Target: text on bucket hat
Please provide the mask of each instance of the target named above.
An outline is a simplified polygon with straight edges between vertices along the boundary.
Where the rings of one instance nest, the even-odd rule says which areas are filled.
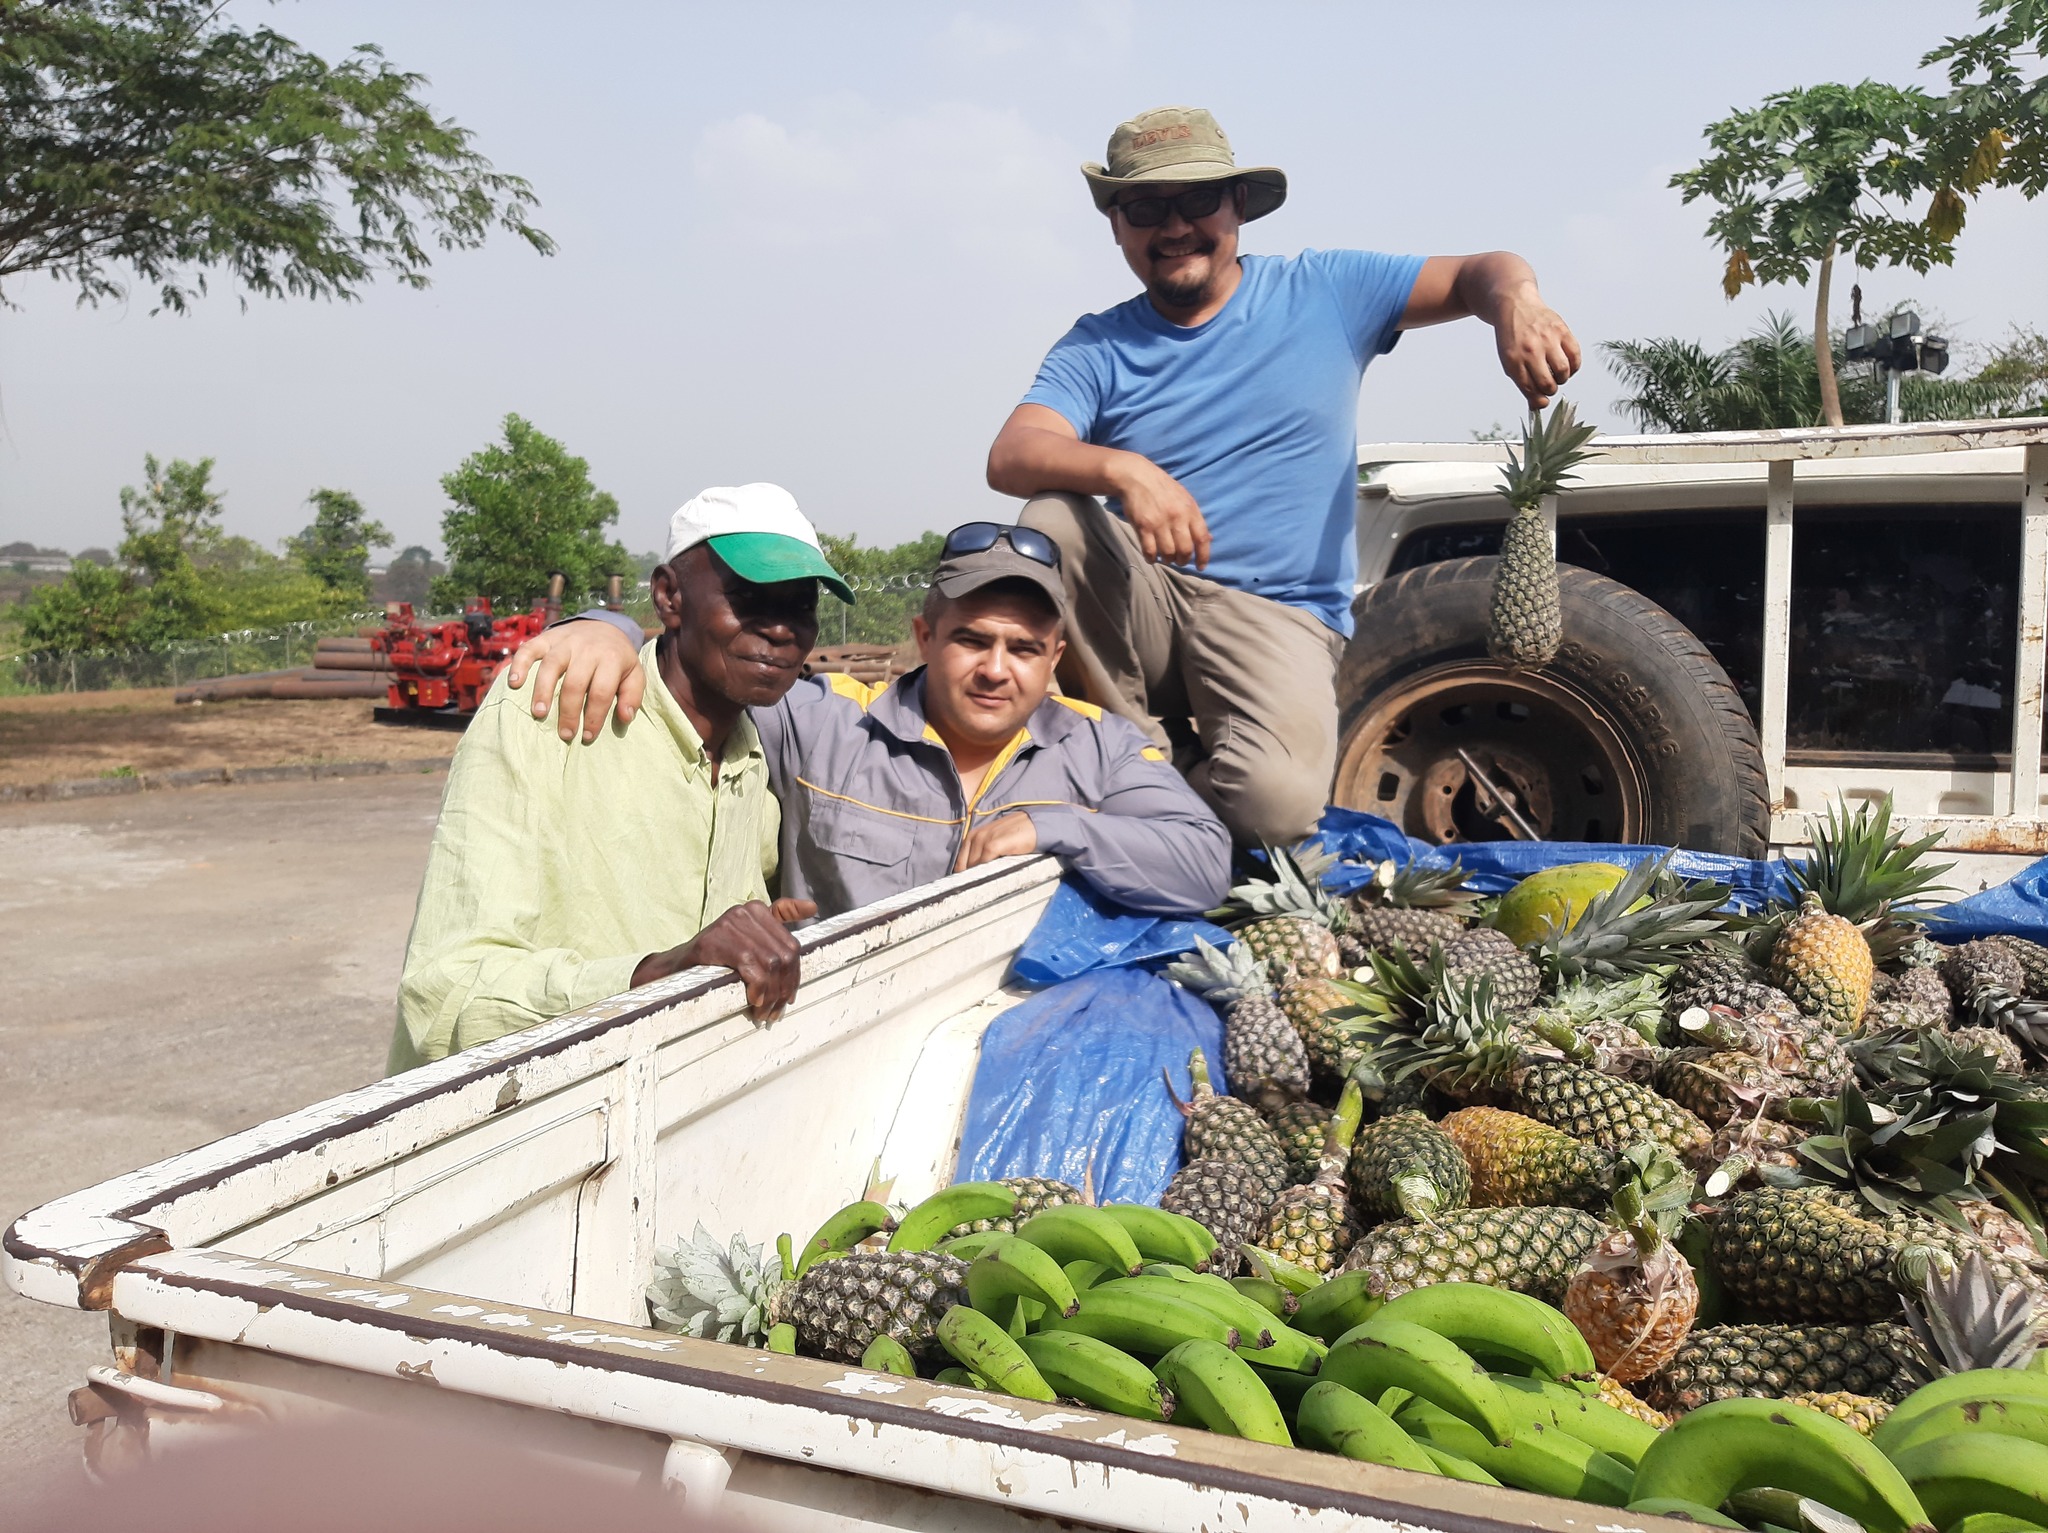
[[[715,554],[741,578],[761,585],[808,577],[822,581],[840,600],[852,604],[854,596],[846,581],[824,556],[814,528],[786,489],[766,482],[706,489],[673,513],[665,558],[668,562],[701,543],[708,543]]]

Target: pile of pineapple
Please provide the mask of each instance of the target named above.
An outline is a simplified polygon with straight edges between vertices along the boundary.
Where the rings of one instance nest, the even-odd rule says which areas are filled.
[[[1214,1096],[1197,1062],[1184,1165],[1162,1201],[1214,1229],[1226,1253],[1264,1254],[1318,1273],[1360,1273],[1378,1298],[1449,1280],[1497,1284],[1564,1307],[1611,1379],[1656,1412],[1681,1413],[1731,1396],[1800,1399],[1868,1428],[1923,1378],[1931,1363],[1901,1313],[1973,1256],[2048,1335],[2048,1258],[2040,1212],[2048,1166],[2048,947],[2012,937],[1943,945],[1909,911],[1948,870],[1926,860],[1934,840],[1906,841],[1883,803],[1832,812],[1813,826],[1814,854],[1789,870],[1795,898],[1742,917],[1724,913],[1725,886],[1680,883],[1661,862],[1643,862],[1590,899],[1556,903],[1534,939],[1518,945],[1452,869],[1381,866],[1366,890],[1340,901],[1321,887],[1330,859],[1313,849],[1273,855],[1270,876],[1236,889],[1235,942],[1224,951],[1205,946],[1169,971],[1222,1012],[1228,1097]],[[1982,1335],[1981,1316],[1948,1314],[1947,1334]]]

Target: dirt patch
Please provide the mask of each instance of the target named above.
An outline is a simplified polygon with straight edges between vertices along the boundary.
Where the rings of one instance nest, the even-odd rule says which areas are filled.
[[[174,706],[170,689],[0,698],[0,786],[199,769],[446,758],[461,736],[452,732],[375,724],[368,700],[244,700]]]

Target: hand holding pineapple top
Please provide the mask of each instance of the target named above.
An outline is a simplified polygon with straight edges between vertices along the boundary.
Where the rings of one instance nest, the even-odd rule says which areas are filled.
[[[1543,501],[1571,479],[1570,469],[1594,455],[1585,449],[1596,428],[1578,423],[1570,403],[1558,403],[1546,422],[1540,410],[1533,413],[1524,433],[1519,458],[1511,447],[1500,491],[1513,509],[1505,531],[1493,588],[1488,637],[1489,654],[1515,668],[1543,666],[1555,658],[1561,642],[1561,615],[1555,549],[1542,513]]]

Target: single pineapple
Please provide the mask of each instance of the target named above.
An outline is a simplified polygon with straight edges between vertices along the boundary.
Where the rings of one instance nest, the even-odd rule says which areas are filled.
[[[1598,1397],[1601,1402],[1661,1431],[1670,1426],[1672,1418],[1668,1414],[1653,1407],[1616,1380],[1602,1374],[1597,1377]]]
[[[1248,943],[1240,941],[1220,950],[1198,937],[1194,955],[1167,966],[1166,976],[1202,996],[1221,1013],[1224,1024],[1224,1061],[1226,1077],[1235,1095],[1251,1097],[1263,1082],[1270,1082],[1288,1092],[1305,1095],[1309,1085],[1308,1061],[1302,1040],[1275,998],[1266,961],[1254,955]]]
[[[1278,991],[1280,1008],[1301,1039],[1314,1080],[1339,1081],[1349,1076],[1365,1050],[1352,1031],[1329,1013],[1349,1005],[1349,998],[1336,981],[1324,975],[1294,973],[1283,978]]]
[[[1547,418],[1536,410],[1525,428],[1519,455],[1510,447],[1500,492],[1511,507],[1492,588],[1487,650],[1495,658],[1515,668],[1544,666],[1554,659],[1561,641],[1561,613],[1556,559],[1551,530],[1542,512],[1544,501],[1573,479],[1572,468],[1595,455],[1586,448],[1596,428],[1578,423],[1571,404],[1560,401]]]
[[[1197,1221],[1219,1242],[1204,1268],[1225,1277],[1236,1276],[1241,1266],[1240,1246],[1251,1241],[1260,1229],[1272,1195],[1261,1175],[1241,1163],[1220,1159],[1197,1159],[1188,1161],[1170,1181],[1161,1198],[1159,1207]]]
[[[1086,1204],[1089,1200],[1082,1190],[1060,1180],[1046,1177],[1026,1176],[1000,1179],[1002,1184],[1019,1194],[1016,1209],[1008,1216],[967,1222],[952,1228],[948,1238],[987,1232],[1014,1233],[1017,1226],[1037,1213],[1056,1206]]]
[[[1797,1010],[1788,997],[1767,982],[1764,970],[1738,949],[1711,947],[1684,958],[1671,973],[1666,988],[1666,1018],[1675,1026],[1682,1015],[1693,1008],[1722,1008],[1744,1015],[1779,1009],[1796,1016]]]
[[[1193,1085],[1191,1099],[1184,1103],[1175,1098],[1185,1117],[1183,1138],[1185,1157],[1190,1162],[1211,1159],[1227,1160],[1242,1165],[1259,1177],[1263,1189],[1263,1200],[1269,1200],[1290,1183],[1291,1176],[1286,1154],[1277,1136],[1250,1102],[1216,1093],[1210,1079],[1205,1055],[1198,1049],[1191,1053],[1189,1067]]]
[[[1714,1218],[1710,1261],[1728,1293],[1757,1314],[1794,1322],[1872,1322],[1897,1313],[1901,1295],[1918,1291],[1926,1273],[1943,1255],[1925,1242],[1905,1239],[1840,1207],[1815,1190],[1766,1187],[1733,1195]]]
[[[1232,887],[1232,900],[1253,918],[1235,928],[1235,934],[1254,956],[1267,961],[1272,973],[1284,979],[1289,973],[1335,975],[1343,971],[1335,930],[1348,924],[1348,911],[1320,887],[1320,869],[1332,860],[1323,854],[1266,847],[1272,876]]]
[[[1948,1037],[1958,1046],[1984,1052],[1995,1061],[2000,1072],[2017,1075],[2023,1073],[2027,1066],[2026,1056],[2019,1044],[2010,1035],[1993,1027],[1971,1026],[1952,1029]]]
[[[1870,945],[1854,922],[1825,910],[1818,896],[1810,894],[1779,933],[1771,951],[1770,980],[1793,1000],[1802,1013],[1844,1032],[1852,1030],[1867,1008],[1875,967]]]
[[[1867,1438],[1890,1413],[1891,1405],[1882,1399],[1842,1390],[1829,1391],[1806,1391],[1787,1397],[1789,1403],[1815,1410],[1843,1422]]]
[[[1811,896],[1824,911],[1858,927],[1876,963],[1886,967],[1898,965],[1904,952],[1921,941],[1924,929],[1899,908],[1939,889],[1941,876],[1952,870],[1953,864],[1928,864],[1922,859],[1939,844],[1939,832],[1909,842],[1891,825],[1892,801],[1889,793],[1877,801],[1861,801],[1851,814],[1845,801],[1829,806],[1825,816],[1807,817],[1813,853],[1789,869],[1799,905]]]
[[[1939,1253],[1927,1266],[1928,1277],[1918,1286],[1921,1292],[1945,1271],[1957,1271],[1974,1259],[1982,1263],[2002,1292],[2007,1287],[2021,1292],[2044,1324],[2048,1324],[2048,1264],[2031,1251],[2016,1253],[1973,1231],[1903,1206],[1887,1212],[1871,1208],[1846,1189],[1821,1187],[1810,1189],[1813,1194],[1883,1230],[1895,1242]]]
[[[1953,1002],[1947,986],[1934,967],[1918,966],[1906,968],[1896,975],[1877,974],[1871,1002],[1858,1027],[1859,1035],[1893,1027],[1913,1029],[1947,1029],[1953,1022]]]
[[[2022,993],[2027,981],[2026,967],[2016,952],[2008,946],[1985,938],[1949,947],[1941,963],[1940,974],[1952,996],[1956,1014],[1963,1017],[1980,1018],[1988,995],[2016,996]]]
[[[2020,993],[2029,1000],[2048,1000],[2048,946],[2013,935],[1995,935],[1984,940],[2006,949],[2019,961],[2024,978]]]
[[[1352,1210],[1346,1184],[1346,1168],[1363,1111],[1362,1092],[1355,1081],[1346,1084],[1329,1122],[1318,1171],[1309,1183],[1284,1189],[1269,1208],[1256,1242],[1260,1247],[1313,1272],[1326,1273],[1336,1267],[1363,1231]]]
[[[1428,1221],[1443,1213],[1466,1206],[1470,1192],[1469,1171],[1456,1141],[1417,1111],[1404,1111],[1382,1118],[1360,1131],[1348,1159],[1347,1182],[1353,1207],[1360,1220],[1371,1225],[1398,1218]]]
[[[1376,1297],[1391,1298],[1412,1289],[1442,1282],[1475,1282],[1516,1289],[1557,1306],[1581,1261],[1606,1230],[1601,1220],[1584,1210],[1558,1207],[1457,1209],[1426,1223],[1403,1221],[1386,1224],[1364,1235],[1346,1258],[1340,1271],[1366,1271],[1368,1290]]]
[[[1471,1204],[1478,1207],[1553,1205],[1598,1210],[1606,1205],[1614,1155],[1524,1115],[1480,1105],[1461,1109],[1443,1118],[1438,1126],[1461,1151],[1469,1170]]]
[[[1445,869],[1423,869],[1412,861],[1399,866],[1389,858],[1377,865],[1372,883],[1351,898],[1350,938],[1364,951],[1399,946],[1412,954],[1426,953],[1432,944],[1448,944],[1465,932],[1478,896],[1462,888],[1465,876],[1460,863]],[[1363,955],[1350,967],[1363,965]]]
[[[1746,1324],[1694,1327],[1670,1362],[1639,1385],[1642,1396],[1656,1407],[1673,1413],[1689,1411],[1716,1400],[1736,1397],[1785,1398],[1808,1393],[1850,1393],[1896,1404],[1918,1384],[1917,1350],[1911,1332],[1901,1323],[1867,1325],[1784,1325]]]
[[[1614,1228],[1599,1239],[1567,1286],[1562,1308],[1587,1341],[1602,1372],[1627,1385],[1659,1369],[1672,1359],[1697,1316],[1701,1296],[1692,1269],[1671,1241],[1685,1218],[1694,1179],[1663,1147],[1653,1142],[1630,1149],[1617,1164],[1617,1178],[1611,1210]]]
[[[788,1322],[795,1328],[797,1350],[805,1355],[854,1364],[878,1335],[890,1335],[922,1362],[942,1357],[934,1329],[949,1307],[965,1303],[968,1262],[941,1252],[855,1252],[813,1264],[799,1279],[784,1280],[778,1264],[764,1265],[760,1246],[749,1247],[738,1236],[724,1249],[699,1224],[690,1242],[656,1252],[654,1280],[646,1292],[655,1327],[688,1335],[759,1347],[774,1324]]]
[[[1711,1128],[1718,1129],[1739,1118],[1752,1117],[1799,1093],[1791,1082],[1753,1054],[1709,1048],[1687,1048],[1670,1051],[1659,1063],[1651,1083],[1661,1094],[1695,1114]]]
[[[1312,1180],[1319,1170],[1325,1137],[1333,1109],[1269,1086],[1256,1095],[1255,1104],[1279,1138],[1289,1163],[1291,1181],[1297,1184]]]
[[[1495,1002],[1505,1010],[1518,1010],[1534,1003],[1542,988],[1542,973],[1537,964],[1503,933],[1491,927],[1473,927],[1443,947],[1445,973],[1454,980],[1469,980],[1484,976],[1491,980]]]

